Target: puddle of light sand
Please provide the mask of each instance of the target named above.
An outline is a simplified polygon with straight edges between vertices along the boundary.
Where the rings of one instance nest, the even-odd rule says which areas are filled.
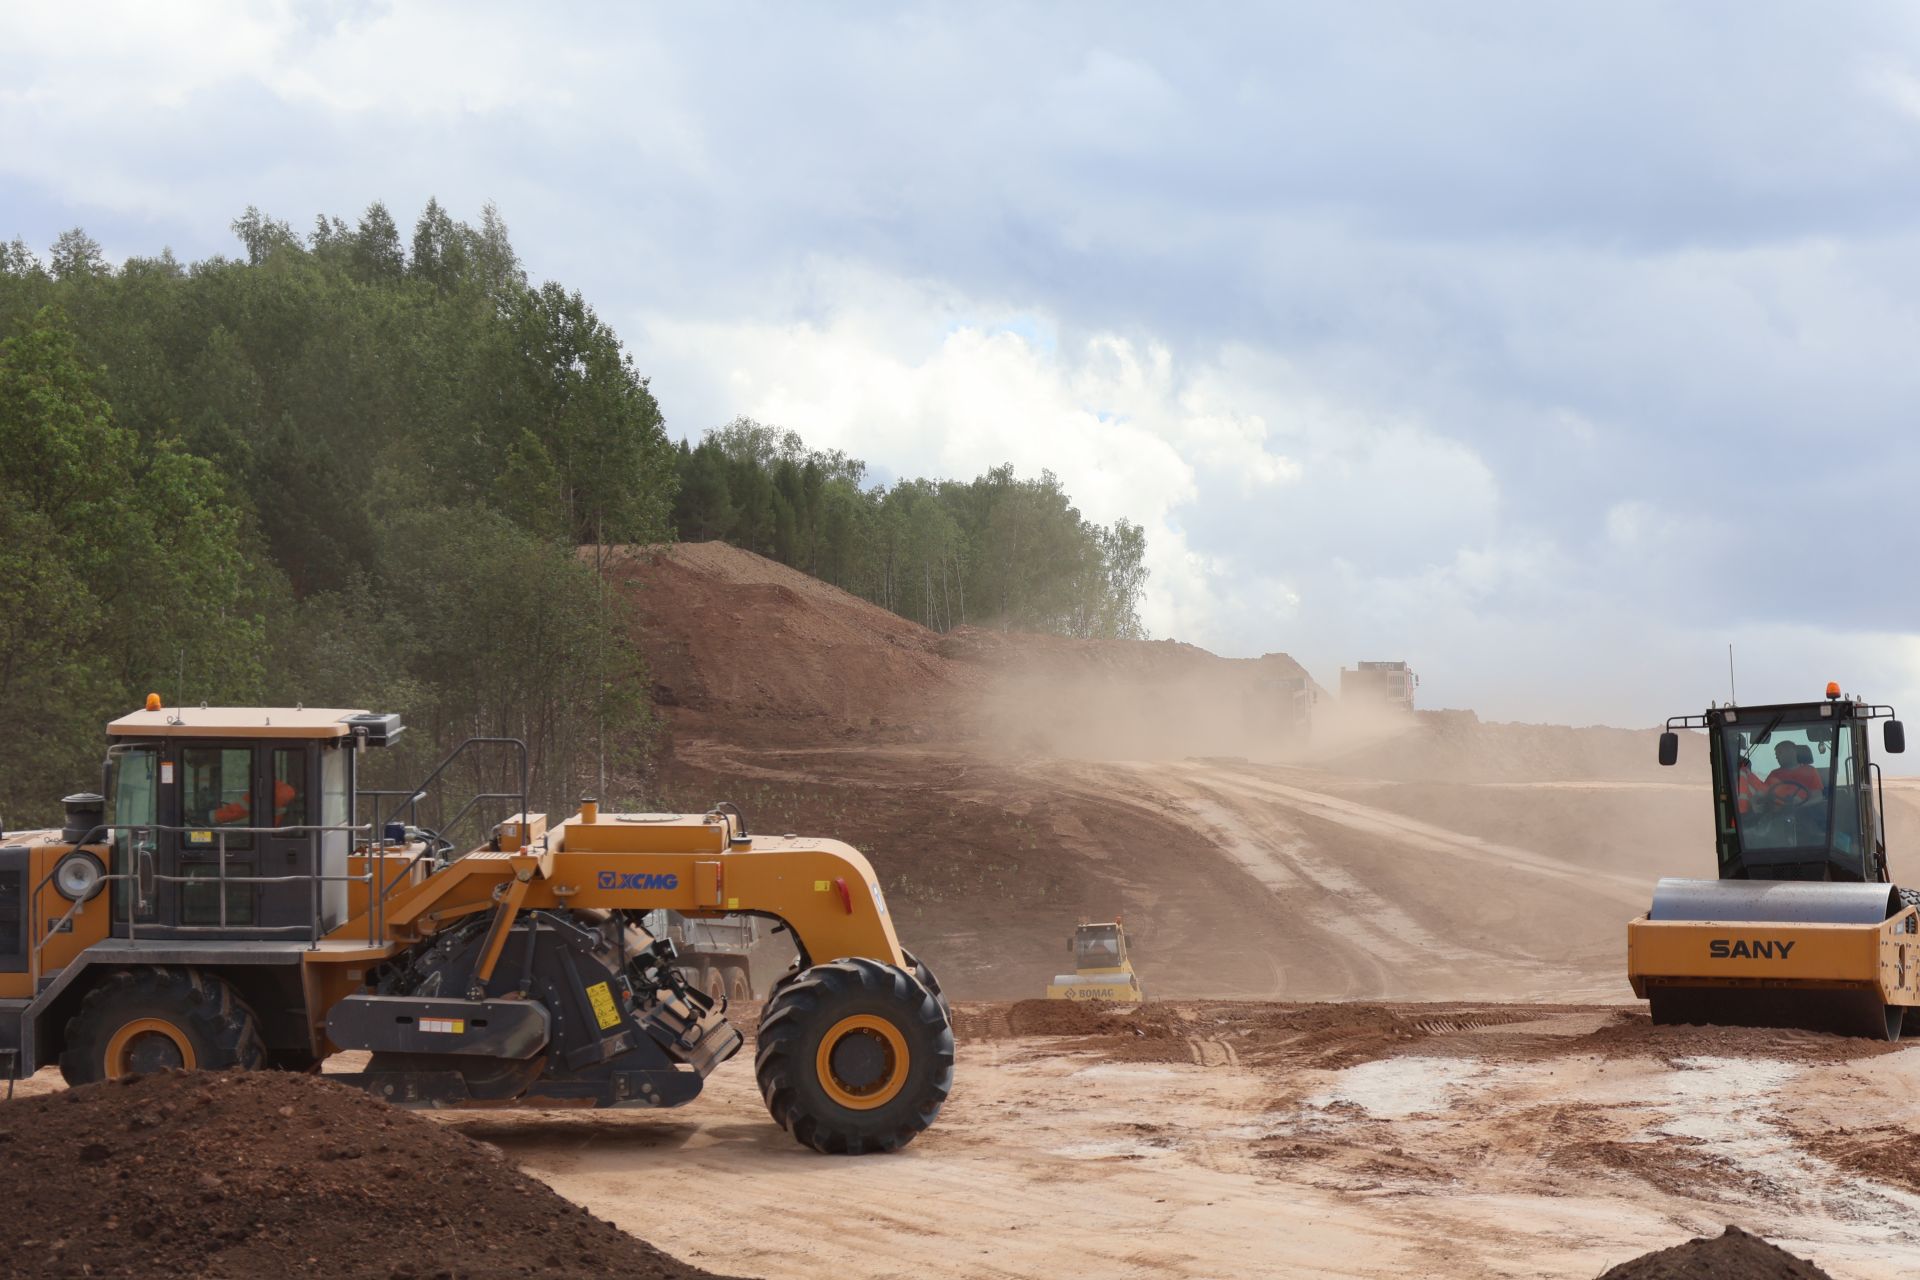
[[[1477,1061],[1418,1057],[1403,1057],[1364,1063],[1338,1072],[1328,1089],[1305,1099],[1306,1108],[1323,1111],[1339,1104],[1354,1106],[1377,1118],[1390,1119],[1451,1110],[1453,1097],[1469,1085],[1484,1084],[1503,1072],[1495,1065]]]

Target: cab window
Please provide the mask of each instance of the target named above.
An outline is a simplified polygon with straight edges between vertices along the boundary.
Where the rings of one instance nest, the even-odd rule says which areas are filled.
[[[134,871],[132,855],[136,834],[132,828],[151,827],[156,823],[156,753],[150,748],[113,751],[110,755],[111,778],[107,796],[106,822],[114,829],[111,848],[112,875],[125,876]],[[114,919],[125,920],[128,896],[117,887],[114,891]]]
[[[183,825],[190,829],[185,836],[189,847],[214,847],[210,828],[245,828],[259,825],[252,812],[253,782],[253,752],[247,748],[187,747],[181,753],[184,778],[181,798]],[[233,849],[251,846],[251,835],[237,833],[226,838],[226,848]]]
[[[273,780],[275,811],[272,825],[276,827],[299,827],[308,825],[306,798],[306,752],[299,750],[282,750],[273,752]]]

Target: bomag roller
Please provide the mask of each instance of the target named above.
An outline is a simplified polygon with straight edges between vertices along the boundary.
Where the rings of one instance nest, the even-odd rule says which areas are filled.
[[[1806,1027],[1889,1040],[1899,1039],[1908,1010],[1920,1004],[1920,896],[1889,883],[1879,769],[1869,760],[1868,723],[1884,719],[1883,745],[1891,753],[1904,751],[1904,731],[1892,708],[1843,697],[1837,684],[1823,701],[1747,707],[1728,705],[1669,720],[1658,749],[1663,766],[1676,763],[1680,729],[1705,730],[1711,762],[1718,875],[1715,879],[1661,879],[1648,914],[1628,926],[1629,976],[1635,995],[1648,1000],[1654,1022]]]
[[[398,717],[351,710],[162,708],[158,699],[109,725],[104,793],[68,797],[65,829],[0,835],[0,1066],[12,1079],[55,1061],[71,1084],[166,1068],[313,1068],[336,1051],[365,1051],[364,1065],[330,1077],[406,1107],[669,1107],[695,1098],[706,1075],[743,1045],[720,1000],[689,985],[674,964],[673,945],[640,929],[642,914],[662,907],[694,919],[751,913],[789,931],[799,960],[771,992],[760,1019],[755,1070],[768,1111],[797,1140],[826,1153],[897,1149],[934,1121],[951,1086],[954,1050],[949,1011],[932,974],[899,945],[875,871],[858,851],[833,839],[754,836],[731,805],[700,814],[601,814],[590,800],[557,826],[528,811],[526,747],[513,739],[469,739],[415,789],[379,792],[359,786],[361,758],[400,735]],[[469,797],[460,814],[518,807],[466,852],[415,820],[455,760],[503,752],[502,789]]]
[[[1068,948],[1075,958],[1075,973],[1057,975],[1047,989],[1047,999],[1087,1001],[1092,1000],[1123,1004],[1138,1004],[1144,1001],[1143,990],[1131,963],[1123,923],[1116,920],[1111,922],[1082,922],[1068,941]]]

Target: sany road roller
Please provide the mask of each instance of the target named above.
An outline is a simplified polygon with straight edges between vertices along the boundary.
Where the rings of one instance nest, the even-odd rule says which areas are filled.
[[[55,1061],[71,1084],[169,1068],[312,1068],[342,1050],[365,1055],[331,1078],[409,1107],[669,1107],[688,1102],[743,1042],[720,1000],[689,985],[674,964],[673,943],[644,933],[641,916],[662,907],[696,919],[751,913],[789,932],[799,959],[772,991],[760,1018],[755,1069],[768,1111],[800,1142],[829,1153],[898,1149],[933,1122],[951,1088],[955,1050],[949,1010],[932,973],[899,945],[875,871],[859,852],[835,839],[754,836],[731,805],[692,815],[599,813],[591,800],[558,825],[528,811],[526,747],[513,739],[469,739],[416,788],[382,792],[359,786],[361,759],[403,732],[398,717],[347,709],[169,709],[150,696],[147,707],[110,724],[102,793],[68,796],[64,829],[0,834],[0,1067],[11,1080]],[[498,789],[473,796],[437,832],[417,821],[445,775],[479,776],[486,755]],[[468,815],[517,803],[519,809],[464,853],[445,837]]]
[[[1717,879],[1660,879],[1648,914],[1628,925],[1629,977],[1635,994],[1648,1000],[1654,1022],[1807,1027],[1889,1040],[1899,1039],[1908,1009],[1920,1004],[1920,895],[1891,884],[1886,854],[1880,774],[1869,758],[1868,722],[1883,718],[1883,744],[1890,754],[1904,751],[1904,729],[1891,708],[1847,698],[1831,683],[1824,701],[1747,707],[1728,705],[1670,720],[1660,740],[1660,763],[1675,764],[1681,730],[1704,730],[1711,759]]]

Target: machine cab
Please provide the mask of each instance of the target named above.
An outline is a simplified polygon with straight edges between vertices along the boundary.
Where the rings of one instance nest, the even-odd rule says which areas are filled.
[[[1071,944],[1075,955],[1076,968],[1081,971],[1123,968],[1128,962],[1124,933],[1120,922],[1083,924],[1078,926]]]
[[[155,706],[110,723],[104,817],[110,836],[113,934],[144,937],[157,928],[174,938],[244,936],[317,937],[347,918],[347,861],[352,850],[358,749],[387,744],[401,732],[398,717],[344,709],[266,708],[162,708]]]
[[[1671,719],[1661,744],[1661,763],[1672,764],[1677,751],[1677,727],[1706,729],[1711,751],[1719,873],[1720,879],[1879,882],[1888,880],[1876,767],[1871,762],[1867,733],[1869,720],[1888,717],[1885,736],[1889,751],[1903,750],[1903,731],[1891,708],[1841,698],[1835,686],[1826,701],[1749,707],[1715,707],[1703,715]]]

